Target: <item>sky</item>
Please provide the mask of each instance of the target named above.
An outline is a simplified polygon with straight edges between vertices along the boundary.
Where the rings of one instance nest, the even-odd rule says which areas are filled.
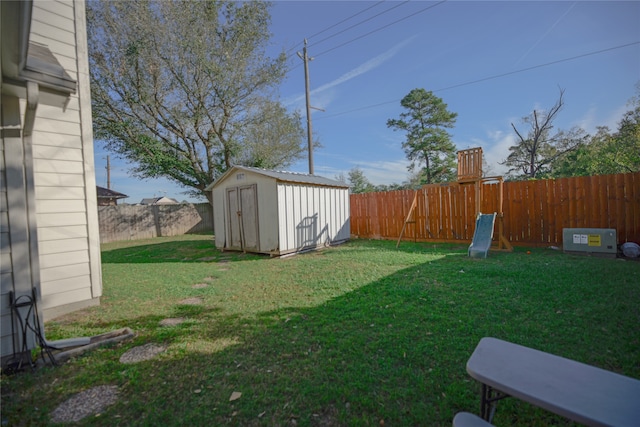
[[[276,55],[284,50],[289,56],[289,72],[279,88],[280,101],[291,111],[299,111],[305,116],[305,85],[303,61],[296,54],[302,51],[304,38],[308,40],[310,99],[313,135],[323,146],[313,150],[314,174],[334,178],[358,167],[374,185],[400,183],[408,179],[408,162],[402,147],[405,135],[386,126],[387,120],[398,118],[403,111],[399,101],[413,89],[422,88],[443,99],[450,111],[457,113],[457,122],[450,132],[457,149],[482,147],[490,175],[504,175],[507,169],[498,163],[506,158],[515,140],[512,124],[527,132],[520,120],[536,109],[549,109],[558,99],[560,90],[564,90],[564,106],[554,123],[556,128],[567,130],[577,125],[592,135],[598,126],[607,126],[614,131],[623,114],[631,108],[628,103],[640,90],[640,1],[450,1],[274,1],[271,10],[271,39],[268,53]],[[111,157],[111,189],[129,195],[125,203],[138,203],[143,198],[165,195],[181,201],[202,201],[183,194],[184,188],[165,180],[141,180],[131,177],[128,165],[95,141],[96,185],[107,187],[106,158]],[[309,173],[309,161],[306,157],[286,170]]]

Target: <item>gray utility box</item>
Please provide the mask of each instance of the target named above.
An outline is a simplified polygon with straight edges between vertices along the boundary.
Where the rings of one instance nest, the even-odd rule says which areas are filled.
[[[615,257],[617,253],[617,237],[615,229],[589,228],[563,228],[563,251],[567,253],[589,254],[593,255],[609,257]]]

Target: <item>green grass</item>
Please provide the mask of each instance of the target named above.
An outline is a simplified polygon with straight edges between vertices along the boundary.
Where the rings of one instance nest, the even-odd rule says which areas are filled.
[[[465,363],[482,336],[493,336],[640,378],[640,262],[574,256],[544,248],[516,248],[514,253],[491,253],[488,259],[468,259],[465,246],[402,243],[397,251],[394,242],[358,240],[333,248],[282,259],[216,251],[209,236],[184,236],[178,238],[104,244],[102,251],[104,293],[101,305],[46,323],[47,339],[89,336],[128,326],[138,334],[133,341],[92,351],[61,366],[2,378],[2,425],[47,425],[49,412],[75,393],[96,385],[118,385],[121,399],[98,417],[83,420],[82,425],[280,425],[346,425],[427,426],[449,426],[456,411],[479,412],[479,385],[465,372]],[[499,402],[495,425],[572,425],[568,421],[514,399]],[[168,344],[168,350],[155,360],[129,365],[120,364],[118,359],[128,348],[150,342]],[[187,321],[175,327],[159,327],[161,319],[183,316]],[[201,296],[202,306],[180,305],[182,299]],[[228,401],[234,390],[242,393],[240,400]]]

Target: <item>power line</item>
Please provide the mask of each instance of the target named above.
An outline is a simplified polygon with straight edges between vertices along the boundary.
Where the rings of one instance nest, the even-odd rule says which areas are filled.
[[[336,23],[316,33],[306,38],[309,39],[324,33],[329,30],[355,17],[377,6],[386,0],[381,0],[376,3]],[[301,45],[300,41],[293,47],[288,50],[286,54],[289,54],[297,49],[297,47]]]
[[[631,43],[603,49],[562,59],[541,64],[513,71],[479,79],[442,88],[435,91],[443,91],[459,87],[482,82],[507,76],[527,71],[569,61],[610,51],[631,46],[633,45],[640,44],[640,41],[631,42]]]
[[[322,43],[334,37],[352,29],[388,12],[404,5],[410,1],[406,0],[405,1],[389,8],[379,13],[359,22],[348,27],[322,39],[312,44],[311,47]]]
[[[640,41],[637,41],[625,44],[599,50],[586,53],[537,65],[499,74],[469,81],[433,90],[433,92],[440,92],[460,87],[474,84],[507,76],[524,72],[539,68],[545,67],[582,58],[599,54],[640,44]],[[395,100],[382,102],[345,111],[318,117],[318,120],[344,115],[393,103],[397,103],[401,101],[397,99]]]
[[[336,46],[328,49],[318,54],[314,55],[314,58],[325,54],[361,39],[369,36],[380,31],[405,20],[424,12],[448,1],[449,0],[443,0],[435,4],[430,5],[424,8],[403,17],[385,25],[377,28],[364,34],[351,39]],[[330,38],[342,33],[359,25],[394,9],[407,3],[408,3],[408,0],[377,14],[363,21],[357,23],[341,31],[323,39],[311,45],[313,46],[323,42]],[[299,64],[289,69],[291,71],[299,67],[301,65]]]
[[[309,36],[309,40],[310,39],[323,33],[349,20],[375,7],[383,3],[386,0],[381,0],[355,14],[348,17],[328,27],[321,31]],[[383,11],[374,17],[387,12],[395,8],[395,7]],[[358,23],[346,29],[345,31],[361,23]],[[324,39],[322,40],[315,43],[317,44],[325,40]],[[365,20],[361,22],[366,22]]]
[[[371,31],[360,36],[356,37],[341,44],[332,48],[326,50],[314,56],[317,57],[342,47],[346,45],[378,32],[391,26],[410,18],[415,16],[440,5],[448,1],[449,0],[443,0],[439,2],[426,7],[406,16],[396,20],[388,24]]]

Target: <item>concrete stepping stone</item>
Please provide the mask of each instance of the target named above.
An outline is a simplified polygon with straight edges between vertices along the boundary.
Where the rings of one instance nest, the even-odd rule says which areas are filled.
[[[190,297],[192,298],[187,298],[180,301],[179,300],[179,304],[184,305],[201,305],[204,303],[203,302],[202,298],[198,297]]]
[[[58,406],[50,415],[50,421],[53,423],[74,423],[79,421],[90,415],[96,415],[101,413],[109,406],[113,405],[118,400],[118,386],[104,385],[91,388],[73,396]]]
[[[186,320],[185,319],[181,317],[179,318],[167,318],[160,321],[160,326],[175,326],[180,324],[184,322]]]
[[[167,349],[167,345],[160,345],[152,343],[149,343],[144,345],[136,347],[131,348],[120,357],[120,362],[126,364],[135,363],[152,359]]]

